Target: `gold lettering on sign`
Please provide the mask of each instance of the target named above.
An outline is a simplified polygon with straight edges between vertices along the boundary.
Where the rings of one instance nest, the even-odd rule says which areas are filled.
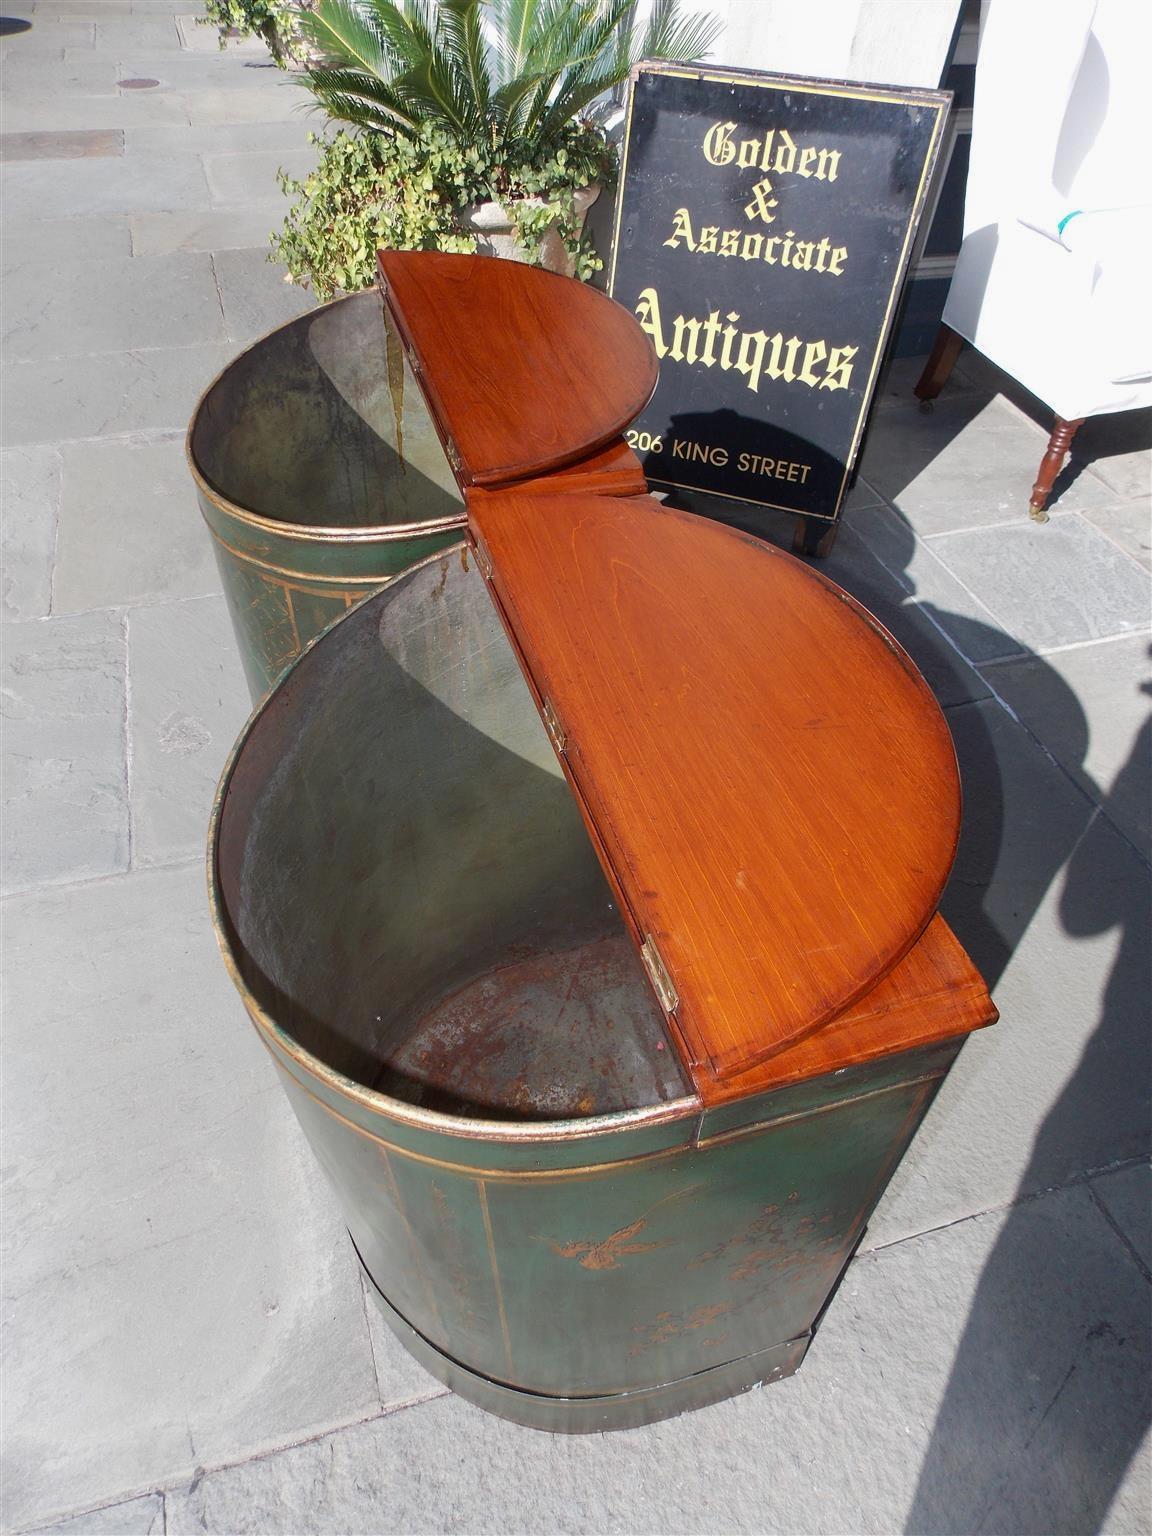
[[[735,122],[721,123],[717,122],[708,132],[703,142],[703,150],[706,158],[712,165],[723,166],[730,164],[735,157],[735,149],[731,141],[731,135],[736,129]]]
[[[710,165],[763,172],[752,184],[743,211],[749,221],[771,226],[778,218],[779,201],[774,178],[793,176],[832,183],[838,179],[842,157],[841,151],[821,146],[799,145],[787,129],[769,129],[761,136],[734,140],[738,124],[719,120],[703,135],[702,151]],[[662,243],[675,250],[682,246],[699,254],[738,255],[748,261],[762,258],[770,264],[841,276],[849,252],[845,246],[833,246],[827,235],[819,240],[797,239],[794,230],[768,238],[745,235],[742,242],[738,231],[721,231],[717,226],[704,226],[697,241],[693,236],[689,210],[677,209],[671,236]]]
[[[780,176],[793,175],[832,182],[838,179],[841,151],[808,146],[801,150],[787,129],[769,129],[762,138],[741,139],[737,149],[732,137],[738,126],[733,122],[716,122],[707,132],[703,141],[703,153],[710,164],[723,167],[736,162],[739,169],[755,169]]]
[[[857,347],[848,345],[830,346],[825,339],[806,341],[794,335],[785,338],[781,331],[739,330],[740,312],[728,311],[723,326],[719,310],[702,317],[677,315],[672,322],[671,340],[669,344],[656,288],[648,286],[638,297],[635,312],[641,327],[649,336],[659,357],[689,366],[718,367],[725,372],[734,370],[743,375],[747,389],[759,393],[761,379],[789,384],[800,383],[810,388],[833,391],[849,388]]]
[[[697,255],[738,256],[747,261],[764,260],[768,265],[789,267],[795,270],[812,271],[838,277],[843,275],[848,252],[845,246],[833,246],[826,235],[818,241],[797,239],[795,231],[790,229],[779,235],[765,235],[758,232],[742,232],[738,229],[721,231],[717,226],[701,226],[698,234],[694,231],[691,213],[687,207],[676,209],[671,235],[661,243],[671,249],[684,249]]]

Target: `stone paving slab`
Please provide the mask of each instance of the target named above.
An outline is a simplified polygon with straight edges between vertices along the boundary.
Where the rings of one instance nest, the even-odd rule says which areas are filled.
[[[128,258],[132,255],[130,224],[126,217],[110,216],[93,216],[84,218],[51,220],[22,229],[5,228],[0,253],[5,270],[31,264],[44,265],[46,258],[50,261],[74,259],[76,252],[83,252],[85,261]]]
[[[1104,1175],[1092,1181],[1091,1190],[1132,1247],[1147,1272],[1152,1276],[1152,1166],[1146,1163]]]
[[[197,510],[194,491],[185,460],[183,437],[150,441],[128,439],[87,441],[65,445],[53,612],[70,613],[105,607],[147,604],[220,592],[219,576]]]
[[[93,59],[105,61],[114,56],[130,76],[153,78],[159,81],[154,93],[213,90],[262,96],[293,89],[291,79],[274,65],[268,57],[229,57],[228,53],[212,55],[146,48],[125,49],[117,50],[94,50]]]
[[[122,128],[146,124],[180,124],[188,122],[188,107],[183,97],[167,95],[156,96],[143,92],[126,92],[115,96],[61,99],[25,88],[22,80],[5,80],[4,127],[8,131],[25,130],[109,127]]]
[[[283,267],[269,262],[267,250],[229,250],[220,252],[213,257],[228,335],[236,343],[246,344],[313,307],[316,300],[311,293],[286,281]]]
[[[127,17],[102,17],[96,21],[94,45],[97,51],[115,52],[130,60],[139,51],[158,49],[180,49],[181,40],[174,18],[170,15],[137,15]]]
[[[51,604],[51,584],[60,494],[60,455],[54,446],[0,451],[0,549],[3,563],[0,572],[0,611],[5,619],[36,619],[48,616]]]
[[[1028,519],[1028,500],[1047,443],[1047,435],[1001,398],[967,396],[940,400],[931,414],[886,411],[878,414],[871,427],[862,462],[862,472],[906,517],[919,534],[926,535]],[[1082,477],[1052,504],[1063,512],[1114,499],[1097,479]]]
[[[38,220],[207,206],[209,196],[199,156],[185,155],[121,158],[98,161],[56,161],[46,164],[17,164],[4,167],[0,181],[7,217],[24,225]]]
[[[966,784],[965,821],[957,863],[944,899],[944,914],[982,972],[1001,1014],[1000,1023],[971,1037],[872,1219],[868,1243],[882,1244],[898,1240],[1147,1152],[1151,1122],[1152,1061],[1147,1026],[1148,966],[1145,941],[1151,918],[1148,867],[1041,750],[995,703],[981,702],[948,712]]]
[[[1152,572],[1152,511],[1146,497],[1125,503],[1087,511],[1082,515],[1115,544],[1134,559],[1146,570]]]
[[[143,214],[131,220],[131,238],[133,254],[138,257],[182,251],[220,252],[239,249],[267,249],[271,232],[282,226],[289,205],[277,189],[272,199],[246,206],[201,212]]]
[[[988,667],[985,676],[994,689],[1031,732],[1145,857],[1152,857],[1152,724],[1150,709],[1149,655],[1152,650],[1152,635],[1146,634]]]
[[[28,1526],[192,1477],[196,1468],[251,1454],[381,1410],[357,1270],[333,1201],[219,959],[208,918],[202,861],[10,901],[5,912],[5,964],[9,968],[5,1082],[8,1179],[3,1237],[10,1339],[5,1366],[5,1505],[9,1526]]]
[[[3,41],[3,51],[5,58],[17,61],[23,56],[40,54],[46,50],[92,48],[94,44],[95,23],[91,20],[61,19],[41,13],[36,15],[30,32],[10,35]],[[18,12],[28,9],[22,5],[14,5],[10,8]]]
[[[318,148],[305,142],[293,149],[280,148],[249,153],[208,154],[204,157],[205,172],[214,202],[223,205],[245,204],[255,200],[268,200],[278,189],[277,173],[282,169],[296,179],[302,179],[316,167]]]
[[[1152,588],[1145,574],[1092,525],[1073,515],[1061,515],[1042,525],[1027,520],[1001,528],[973,530],[939,536],[930,541],[932,551],[969,590],[979,591],[987,607],[1027,648],[1042,650],[1144,630],[1148,628]]]
[[[1089,418],[1076,433],[1068,461],[1058,477],[1056,490],[1059,494],[1083,474],[1109,488],[1115,496],[1148,498],[1152,480],[1152,407],[1105,414]],[[969,346],[964,348],[953,379],[965,378],[965,387],[972,383],[989,395],[999,394],[1022,415],[1036,424],[1046,439],[1055,419],[1052,410]],[[954,393],[953,380],[948,383],[945,399]]]
[[[239,90],[212,89],[200,86],[186,92],[182,102],[189,121],[194,126],[240,123],[264,123],[278,121],[299,121],[301,113],[300,93],[290,80],[282,76],[276,89],[265,89],[249,94]]]
[[[251,707],[224,597],[212,597],[133,610],[128,622],[128,659],[131,693],[129,724],[132,761],[133,861],[142,867],[202,856],[216,786],[229,753]]]
[[[65,131],[39,131],[0,134],[0,163],[6,164],[55,159],[71,160],[118,157],[123,154],[123,132],[119,129],[84,129]]]
[[[4,350],[8,362],[65,357],[122,350],[140,350],[223,342],[226,338],[211,257],[205,254],[183,253],[163,256],[87,262],[73,255],[50,266],[30,264],[10,272],[5,280]]]
[[[47,1526],[36,1527],[36,1536],[165,1536],[163,1495],[152,1494],[135,1500],[106,1507]]]
[[[0,431],[4,443],[30,443],[159,431],[176,432],[185,430],[201,392],[235,354],[235,346],[227,343],[92,354],[79,357],[40,359],[0,368],[0,396],[3,400]]]
[[[417,1404],[448,1395],[448,1389],[423,1369],[399,1342],[389,1328],[373,1295],[373,1288],[362,1273],[361,1282],[365,1299],[365,1309],[374,1363],[384,1400],[393,1403]]]
[[[307,99],[301,91],[299,98],[300,114],[281,121],[226,123],[196,126],[175,124],[142,125],[125,131],[125,151],[129,154],[199,153],[219,155],[268,151],[286,152],[308,148],[308,133],[319,133],[321,125],[316,118],[305,113]]]
[[[4,891],[23,890],[40,884],[89,879],[126,868],[129,860],[128,796],[125,769],[125,647],[121,615],[101,612],[68,620],[6,624],[3,636],[3,815],[0,829]],[[6,1007],[6,1022],[17,1023]]]
[[[892,573],[877,560],[859,533],[850,524],[842,528],[830,557],[814,563],[816,568],[849,591],[891,632],[913,659],[943,708],[988,696],[988,685]]]
[[[1145,1421],[1146,1390],[1121,1342],[1147,1336],[1148,1286],[1084,1191],[1073,1190],[924,1236],[857,1262],[850,1271],[798,1376],[673,1422],[625,1433],[567,1438],[527,1431],[492,1418],[451,1397],[346,1430],[257,1462],[216,1472],[167,1497],[169,1533],[445,1533],[728,1533],[956,1532],[1143,1531],[1146,1461],[1127,1469]]]
[[[1145,447],[1127,453],[1105,454],[1089,460],[1086,467],[1089,472],[1104,483],[1112,494],[1125,499],[1139,499],[1146,507],[1150,493],[1152,474],[1152,453]],[[1152,436],[1152,424],[1144,429],[1145,442]],[[1152,413],[1140,413],[1147,421]],[[1086,423],[1082,430],[1087,434],[1090,423]]]
[[[6,75],[10,69],[17,74],[19,91],[26,94],[65,95],[84,97],[113,97],[118,94],[116,61],[97,57],[94,49],[65,49],[63,59],[52,59],[43,54],[31,54],[17,65],[7,60]],[[6,128],[14,125],[6,122]]]
[[[1025,648],[1005,623],[938,558],[933,547],[918,538],[900,511],[883,506],[863,508],[853,514],[852,524],[873,555],[900,581],[931,621],[949,635],[963,656],[976,665],[1002,657],[1021,654]]]
[[[62,20],[74,18],[90,18],[128,16],[132,14],[134,7],[131,0],[61,0],[61,4],[55,5],[40,3],[33,6],[33,14],[41,18],[46,14],[57,17]]]

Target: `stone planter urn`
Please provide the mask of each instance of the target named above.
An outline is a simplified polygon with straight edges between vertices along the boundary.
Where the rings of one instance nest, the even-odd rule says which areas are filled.
[[[460,220],[463,229],[475,235],[479,253],[522,262],[529,261],[529,256],[520,244],[508,210],[500,202],[488,201],[461,209]],[[566,276],[574,276],[575,263],[566,249],[558,231],[554,226],[542,238],[540,250],[540,266]],[[598,183],[576,190],[574,197],[578,233],[582,230],[585,216],[600,194],[601,188]],[[545,198],[524,199],[529,206],[540,207],[546,204]]]

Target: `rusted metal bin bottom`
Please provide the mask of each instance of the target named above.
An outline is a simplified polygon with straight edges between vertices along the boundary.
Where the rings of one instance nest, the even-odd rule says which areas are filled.
[[[379,1311],[399,1342],[431,1374],[463,1399],[486,1411],[525,1427],[557,1433],[582,1434],[636,1428],[719,1402],[761,1386],[777,1382],[795,1373],[803,1362],[816,1328],[781,1344],[662,1385],[634,1391],[587,1397],[560,1397],[525,1391],[475,1372],[440,1350],[408,1323],[383,1294],[361,1257],[360,1263]]]

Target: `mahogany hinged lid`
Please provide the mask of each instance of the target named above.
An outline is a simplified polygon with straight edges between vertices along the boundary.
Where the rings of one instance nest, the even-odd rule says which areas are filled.
[[[788,554],[718,523],[664,507],[648,496],[594,494],[536,474],[532,485],[469,496],[469,530],[475,551],[656,992],[695,1080],[730,1081],[833,1022],[898,966],[932,921],[953,858],[961,815],[957,770],[948,726],[917,669],[881,625],[842,590]],[[638,327],[601,295],[557,278],[547,314],[517,317],[517,291],[534,294],[539,273],[492,259],[387,254],[380,257],[389,297],[433,408],[449,426],[476,481],[517,459],[518,408],[535,368],[538,395],[546,396],[557,463],[572,461],[563,423],[599,420],[618,434],[623,401],[613,395],[617,338],[630,357]],[[484,364],[473,310],[457,307],[480,279],[457,280],[452,263],[498,269],[489,283],[519,361]],[[560,396],[552,339],[571,332],[576,310],[585,342]],[[530,415],[533,455],[540,453],[539,415]],[[585,450],[596,433],[581,427]]]
[[[380,283],[460,486],[491,488],[543,475],[592,457],[611,445],[618,454],[620,435],[650,399],[657,381],[657,362],[647,338],[627,310],[584,284],[516,262],[439,253],[379,252]]]

